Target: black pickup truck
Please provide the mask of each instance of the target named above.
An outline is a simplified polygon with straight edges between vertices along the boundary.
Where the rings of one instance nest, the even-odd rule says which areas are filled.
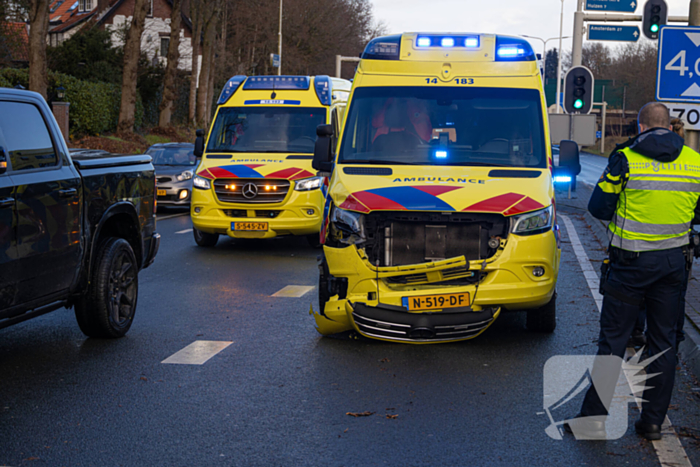
[[[0,88],[0,329],[63,307],[73,307],[81,330],[90,337],[121,337],[129,330],[135,313],[138,291],[138,272],[152,263],[159,247],[160,235],[156,233],[154,168],[150,156],[140,155],[112,157],[71,157],[51,111],[42,97],[32,92]]]

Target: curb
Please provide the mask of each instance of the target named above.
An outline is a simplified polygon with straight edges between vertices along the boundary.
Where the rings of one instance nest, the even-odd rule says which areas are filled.
[[[700,334],[686,313],[687,318],[684,327],[686,338],[679,346],[679,357],[691,373],[697,377],[700,377]],[[595,218],[587,211],[585,211],[584,217],[593,230],[595,235],[599,240],[603,240],[607,238],[607,227],[604,222]]]

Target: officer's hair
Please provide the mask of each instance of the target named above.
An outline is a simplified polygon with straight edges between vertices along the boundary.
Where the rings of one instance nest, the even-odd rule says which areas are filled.
[[[657,102],[651,102],[647,104],[640,110],[638,118],[639,123],[644,125],[649,128],[669,128],[670,124],[670,113],[668,109],[664,104]]]

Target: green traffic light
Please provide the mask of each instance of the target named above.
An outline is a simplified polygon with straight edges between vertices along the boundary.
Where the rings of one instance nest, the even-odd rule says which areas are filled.
[[[577,99],[574,103],[573,105],[575,109],[579,109],[583,108],[584,104],[584,101],[581,99]]]
[[[650,28],[651,32],[654,33],[658,32],[659,30],[659,25],[657,24],[652,24]]]

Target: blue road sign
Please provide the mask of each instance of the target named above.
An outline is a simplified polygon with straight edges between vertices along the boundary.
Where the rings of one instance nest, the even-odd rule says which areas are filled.
[[[658,101],[691,102],[700,103],[700,27],[680,26],[662,26],[659,38],[658,69],[656,96]]]
[[[588,39],[595,41],[621,41],[634,42],[638,41],[640,34],[639,26],[625,26],[602,24],[592,24],[588,26]]]
[[[586,0],[585,9],[591,11],[625,12],[630,13],[635,12],[639,2],[636,0]]]
[[[601,132],[600,130],[596,132],[596,138],[598,139],[602,138],[602,130]]]
[[[274,68],[279,68],[280,66],[280,55],[276,54],[270,54],[271,58],[272,66]]]

